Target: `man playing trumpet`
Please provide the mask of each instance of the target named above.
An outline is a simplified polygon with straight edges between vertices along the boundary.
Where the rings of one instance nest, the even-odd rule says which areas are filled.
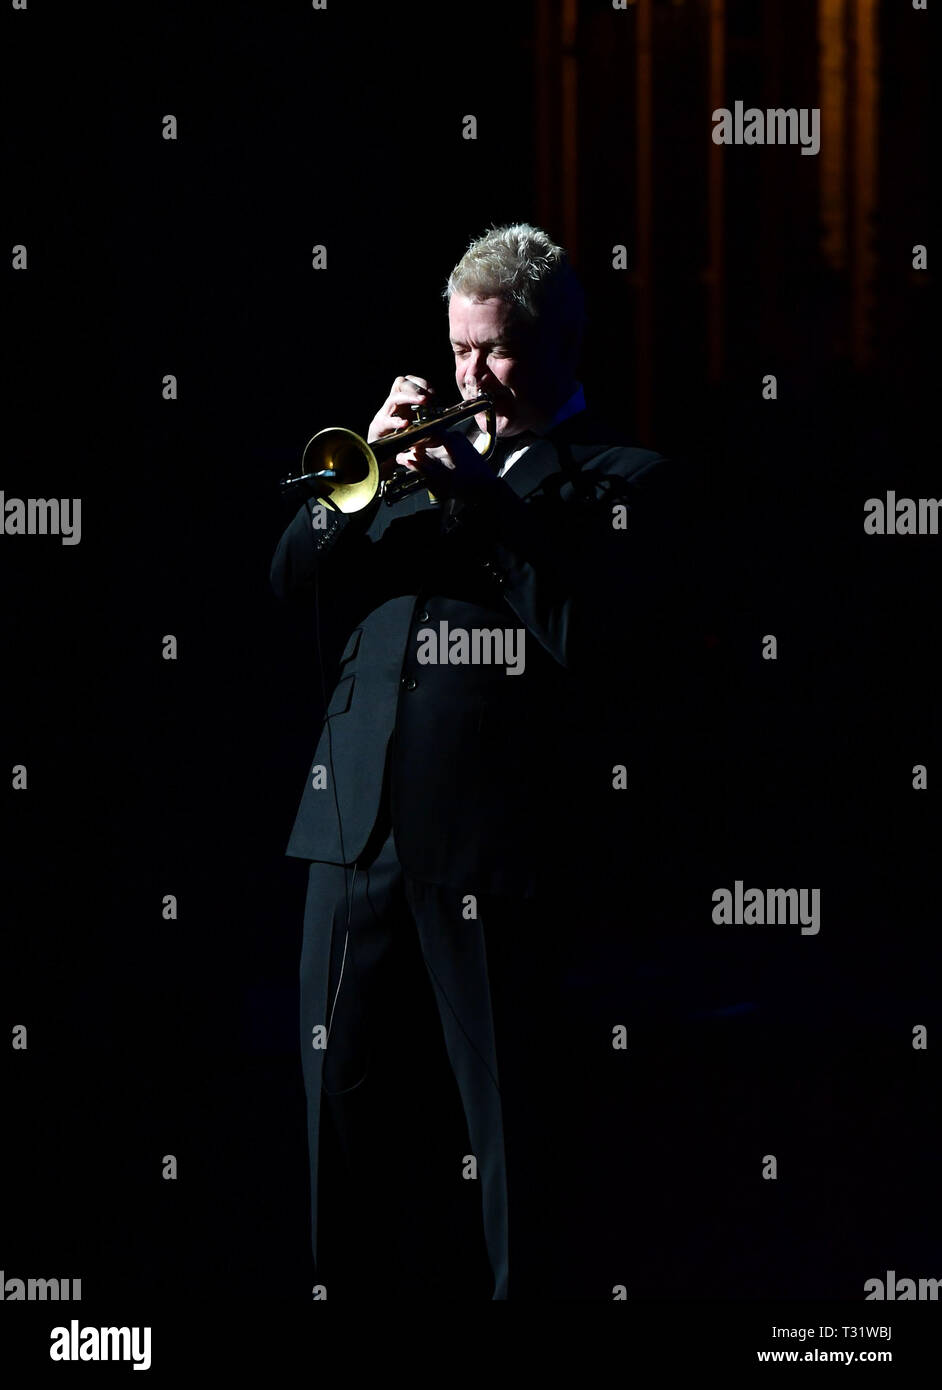
[[[485,394],[495,406],[497,447],[485,458],[484,413],[400,452],[395,462],[418,471],[427,485],[389,508],[377,496],[359,511],[340,512],[315,496],[302,505],[279,542],[270,575],[277,596],[312,605],[327,711],[286,853],[310,862],[301,968],[301,1027],[311,1166],[313,1244],[319,1279],[338,1293],[360,1286],[455,1297],[477,1285],[456,1283],[447,1253],[455,1242],[474,1259],[475,1220],[490,1264],[485,1297],[611,1298],[612,1283],[626,1281],[627,1211],[619,1209],[624,1114],[605,1091],[613,1028],[629,1006],[611,986],[610,944],[639,923],[656,812],[650,793],[654,707],[687,654],[682,577],[688,543],[676,466],[624,442],[587,409],[577,371],[584,324],[584,295],[564,251],[539,229],[520,224],[491,230],[468,247],[444,289],[457,386],[463,401]],[[435,404],[437,394],[423,375],[400,374],[368,429],[369,442],[386,439],[413,421],[413,406]],[[488,658],[511,632],[527,658],[516,667]]]

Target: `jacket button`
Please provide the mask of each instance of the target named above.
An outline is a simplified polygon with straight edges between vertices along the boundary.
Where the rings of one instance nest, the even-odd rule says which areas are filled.
[[[427,622],[429,619],[429,613],[424,610],[418,614],[418,621],[423,622]]]
[[[403,688],[410,691],[415,689],[417,686],[417,680],[411,676],[402,678],[401,684]]]

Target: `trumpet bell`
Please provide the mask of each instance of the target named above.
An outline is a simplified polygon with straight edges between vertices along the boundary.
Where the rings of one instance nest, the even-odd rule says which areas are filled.
[[[302,473],[317,479],[317,491],[342,512],[354,512],[364,509],[372,500],[379,489],[379,464],[373,451],[363,439],[353,431],[342,427],[332,427],[320,431],[307,443],[302,458]]]
[[[421,440],[427,439],[474,415],[483,413],[487,422],[486,447],[480,451],[483,458],[491,457],[496,441],[496,414],[492,400],[484,393],[441,410],[430,406],[413,407],[418,417],[415,422],[371,444],[353,431],[342,427],[328,428],[313,436],[305,447],[300,473],[280,480],[282,494],[289,495],[299,488],[326,498],[338,511],[355,512],[367,507],[377,495],[382,495],[387,505],[392,505],[428,484],[417,470],[398,467],[387,480],[380,481],[380,464]],[[436,501],[433,493],[429,490],[429,499]]]

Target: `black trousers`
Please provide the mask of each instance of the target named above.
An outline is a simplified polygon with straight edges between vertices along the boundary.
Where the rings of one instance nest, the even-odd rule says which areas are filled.
[[[605,1201],[619,1153],[615,1111],[597,1087],[611,1046],[609,1020],[596,1011],[586,943],[591,937],[591,908],[570,890],[537,899],[480,897],[414,880],[402,872],[386,810],[354,870],[315,861],[310,865],[301,974],[301,1019],[311,1172],[313,1249],[319,1278],[334,1294],[504,1298],[608,1297],[621,1269],[617,1226]]]

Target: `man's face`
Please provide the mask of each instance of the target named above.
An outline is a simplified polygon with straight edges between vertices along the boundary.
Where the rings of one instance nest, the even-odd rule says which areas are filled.
[[[512,436],[524,430],[539,428],[560,404],[559,395],[563,373],[552,343],[538,333],[529,332],[514,324],[509,306],[497,297],[479,301],[455,293],[449,301],[449,321],[451,344],[454,353],[456,382],[463,399],[470,399],[483,390],[494,400],[498,436]],[[480,429],[486,429],[486,416],[474,417]]]

